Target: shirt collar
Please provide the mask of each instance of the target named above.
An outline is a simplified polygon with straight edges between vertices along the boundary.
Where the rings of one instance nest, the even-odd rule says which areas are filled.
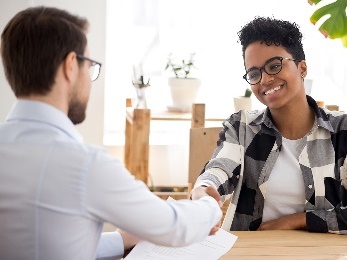
[[[82,137],[66,114],[54,107],[46,103],[38,101],[18,99],[7,116],[6,122],[21,121],[34,121],[44,123],[56,128],[63,132],[70,137],[78,142],[82,143],[83,139]]]
[[[317,119],[317,125],[326,129],[331,132],[333,132],[334,131],[332,126],[329,120],[329,118],[325,111],[317,105],[316,101],[310,96],[306,95],[307,101],[310,106],[313,110]],[[257,118],[250,123],[250,125],[259,125],[264,124],[268,127],[271,128],[275,128],[274,124],[273,123],[271,114],[269,108],[266,108]]]

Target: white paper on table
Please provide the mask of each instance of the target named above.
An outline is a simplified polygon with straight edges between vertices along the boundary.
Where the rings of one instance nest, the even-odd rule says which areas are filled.
[[[154,260],[205,260],[214,260],[218,259],[231,249],[238,237],[220,228],[219,230],[215,235],[209,236],[204,240],[200,242],[187,246],[183,247],[167,247],[156,245],[152,243],[145,241],[141,241],[134,247],[130,253],[125,259],[128,260],[145,260],[149,259]]]

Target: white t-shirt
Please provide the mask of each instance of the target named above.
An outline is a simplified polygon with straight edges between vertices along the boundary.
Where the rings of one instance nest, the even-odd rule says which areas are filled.
[[[103,223],[108,222],[138,237],[157,244],[172,246],[181,246],[203,240],[209,233],[211,229],[220,219],[222,214],[217,202],[211,197],[205,197],[196,201],[185,200],[167,203],[151,193],[143,182],[137,181],[124,167],[122,163],[108,155],[106,151],[99,147],[83,144],[82,138],[66,115],[52,106],[37,101],[18,100],[4,123],[0,127],[0,259],[47,259],[51,260],[72,259],[94,259],[99,241],[101,242],[97,256],[115,256],[120,258],[123,254],[123,244],[119,233],[106,234],[100,239]]]
[[[282,137],[282,147],[277,160],[267,182],[267,186],[262,221],[265,222],[275,219],[277,219],[282,216],[300,212],[304,212],[305,198],[305,194],[303,177],[299,166],[298,159],[300,151],[299,152],[299,147],[303,139],[291,140]]]

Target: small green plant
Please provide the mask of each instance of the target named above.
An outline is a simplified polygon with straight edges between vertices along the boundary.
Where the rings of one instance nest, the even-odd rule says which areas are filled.
[[[250,97],[252,94],[252,92],[248,87],[245,91],[244,97]]]
[[[182,59],[182,61],[180,62],[174,62],[172,58],[172,54],[169,54],[167,62],[165,69],[166,70],[170,68],[174,73],[176,78],[188,78],[189,75],[192,67],[196,68],[194,65],[194,59],[195,53],[191,53],[190,56],[189,60]]]

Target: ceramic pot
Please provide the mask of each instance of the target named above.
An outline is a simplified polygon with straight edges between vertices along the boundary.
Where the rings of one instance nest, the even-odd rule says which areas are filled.
[[[243,109],[249,111],[253,110],[252,109],[252,102],[250,97],[234,97],[234,104],[235,112],[237,112]]]
[[[169,87],[170,85],[170,89],[172,100],[172,107],[184,111],[191,111],[192,105],[196,100],[199,90],[201,83],[200,79],[194,78],[169,78],[168,81]]]

